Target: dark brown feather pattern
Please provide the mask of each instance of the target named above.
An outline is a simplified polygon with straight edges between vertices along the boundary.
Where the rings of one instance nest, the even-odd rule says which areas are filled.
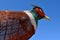
[[[28,15],[23,12],[19,12],[11,11],[0,11],[0,37],[1,39],[0,40],[27,40],[33,35],[35,30],[34,29],[33,25],[32,25],[30,20],[28,16]]]

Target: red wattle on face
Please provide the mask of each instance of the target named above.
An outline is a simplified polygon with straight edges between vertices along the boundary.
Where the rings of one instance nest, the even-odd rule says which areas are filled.
[[[41,17],[44,17],[45,15],[43,11],[39,8],[36,8],[36,10]]]

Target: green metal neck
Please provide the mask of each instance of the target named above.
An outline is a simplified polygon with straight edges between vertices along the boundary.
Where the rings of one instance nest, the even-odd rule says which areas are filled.
[[[37,25],[38,25],[38,15],[36,11],[37,10],[33,10],[29,11],[31,12],[34,18]]]

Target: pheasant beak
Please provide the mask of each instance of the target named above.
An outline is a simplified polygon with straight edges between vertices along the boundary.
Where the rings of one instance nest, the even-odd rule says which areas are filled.
[[[50,20],[50,18],[49,17],[45,15],[44,19],[51,21]]]

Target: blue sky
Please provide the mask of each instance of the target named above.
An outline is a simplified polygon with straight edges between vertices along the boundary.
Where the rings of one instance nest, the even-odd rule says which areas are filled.
[[[51,21],[48,21],[44,19],[42,19],[38,21],[38,25],[35,35],[30,38],[30,40],[60,40],[60,17],[59,19],[60,15],[60,0],[0,0],[0,10],[13,10],[18,11],[25,10],[29,10],[33,8],[31,5],[32,4],[38,5],[38,6],[42,7],[42,8],[44,11],[46,15],[50,17]]]

